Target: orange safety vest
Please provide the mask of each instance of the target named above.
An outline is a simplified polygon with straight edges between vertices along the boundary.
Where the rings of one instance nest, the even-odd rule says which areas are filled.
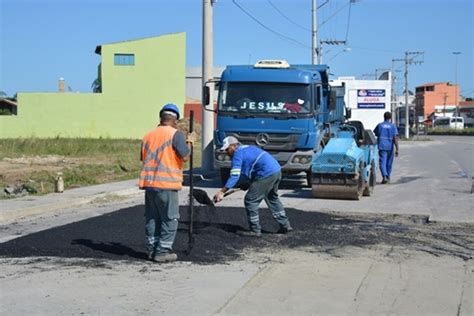
[[[182,189],[183,173],[183,161],[174,150],[172,146],[173,137],[177,130],[170,126],[159,126],[147,134],[143,139],[141,152],[143,164],[139,180],[139,187],[142,189],[147,187],[152,188],[178,190]]]

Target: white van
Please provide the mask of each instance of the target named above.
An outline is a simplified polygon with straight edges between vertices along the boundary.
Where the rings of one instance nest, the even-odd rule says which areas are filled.
[[[464,118],[462,117],[444,117],[446,118],[441,118],[437,119],[434,123],[434,128],[458,129],[463,129],[464,127]]]

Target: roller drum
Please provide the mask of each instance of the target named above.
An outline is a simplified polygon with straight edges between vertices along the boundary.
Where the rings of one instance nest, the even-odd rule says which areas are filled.
[[[359,200],[362,194],[359,186],[355,185],[349,186],[345,185],[312,185],[312,192],[314,197],[319,198],[327,198],[342,199]]]

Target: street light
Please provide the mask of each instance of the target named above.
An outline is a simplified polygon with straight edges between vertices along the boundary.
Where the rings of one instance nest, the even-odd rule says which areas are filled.
[[[458,56],[462,53],[458,51],[454,52],[451,53],[454,55],[455,55],[455,116],[458,116],[458,99],[459,89],[457,80],[458,72]]]
[[[334,59],[339,55],[344,52],[350,52],[351,50],[351,48],[347,47],[340,51],[336,54],[330,59],[326,62],[328,63]]]

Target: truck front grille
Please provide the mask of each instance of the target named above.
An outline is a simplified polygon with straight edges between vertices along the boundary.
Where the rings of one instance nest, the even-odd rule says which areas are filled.
[[[296,151],[300,134],[276,133],[250,133],[238,132],[236,133],[230,133],[226,136],[233,136],[237,138],[242,144],[251,145],[255,145],[259,146],[267,151]],[[262,142],[258,143],[260,138],[260,141],[263,136],[266,140],[266,144],[262,146]]]

